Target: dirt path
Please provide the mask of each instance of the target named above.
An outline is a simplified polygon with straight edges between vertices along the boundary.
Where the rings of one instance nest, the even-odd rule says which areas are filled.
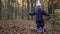
[[[38,33],[36,32],[36,25],[35,22],[31,20],[20,20],[20,19],[17,19],[17,20],[7,20],[7,21],[0,21],[0,34],[60,34],[60,30],[54,29],[51,27],[51,25],[48,26],[47,24],[45,28],[45,32],[44,33]],[[50,27],[49,27],[50,26]]]

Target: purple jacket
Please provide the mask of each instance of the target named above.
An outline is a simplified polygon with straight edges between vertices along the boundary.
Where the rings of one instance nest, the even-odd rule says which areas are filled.
[[[43,15],[48,16],[50,16],[48,15],[50,14],[45,11],[41,9],[42,10],[37,10],[34,12],[29,13],[29,15],[34,16],[32,15],[36,15],[36,20],[43,20]]]

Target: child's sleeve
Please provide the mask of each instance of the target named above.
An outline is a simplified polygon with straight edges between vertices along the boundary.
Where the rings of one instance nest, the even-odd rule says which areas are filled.
[[[49,16],[49,13],[43,10],[43,14],[47,16]]]
[[[28,14],[32,16],[35,15],[35,12],[31,12],[31,13]]]

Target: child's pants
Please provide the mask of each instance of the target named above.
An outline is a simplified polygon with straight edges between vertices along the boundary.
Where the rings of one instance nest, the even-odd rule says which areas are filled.
[[[41,26],[43,29],[45,24],[43,20],[38,20],[36,21],[37,27],[38,28],[40,28]]]

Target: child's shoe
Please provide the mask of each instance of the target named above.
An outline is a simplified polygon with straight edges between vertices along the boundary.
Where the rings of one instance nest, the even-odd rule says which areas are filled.
[[[44,32],[44,28],[42,28],[42,32]]]
[[[39,27],[38,29],[37,27],[37,32],[42,32]]]

